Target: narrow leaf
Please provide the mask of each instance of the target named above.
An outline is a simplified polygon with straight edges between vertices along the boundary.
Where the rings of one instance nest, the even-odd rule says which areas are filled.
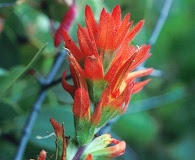
[[[0,87],[0,98],[10,86],[24,73],[32,66],[33,66],[36,61],[38,60],[46,46],[48,45],[46,43],[36,54],[30,62],[26,67],[21,67],[16,70],[13,72],[11,73],[13,74],[9,74],[7,78],[6,76],[6,79],[3,80],[6,80],[3,86],[2,84]]]

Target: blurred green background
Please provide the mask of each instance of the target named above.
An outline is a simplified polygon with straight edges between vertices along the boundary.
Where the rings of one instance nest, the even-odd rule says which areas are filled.
[[[195,56],[194,52],[195,38],[195,28],[194,13],[195,9],[194,0],[173,0],[171,8],[165,23],[156,42],[151,49],[152,55],[146,63],[144,67],[152,67],[162,72],[161,76],[149,76],[152,80],[141,92],[133,96],[127,113],[118,118],[112,127],[111,133],[126,141],[128,145],[126,153],[118,159],[135,160],[195,160],[195,109],[194,105],[195,91]],[[62,49],[63,43],[58,50],[53,46],[53,34],[51,30],[51,24],[56,29],[65,12],[68,8],[67,4],[62,0],[30,0],[22,1],[0,0],[0,90],[1,94],[0,105],[0,159],[5,160],[12,160],[17,149],[24,124],[37,98],[40,89],[40,85],[37,81],[35,77],[25,72],[26,67],[38,51],[44,44],[48,43],[40,57],[30,68],[36,69],[37,73],[44,77],[47,75],[51,68],[58,51]],[[55,143],[55,138],[51,137],[46,139],[37,139],[36,136],[47,136],[47,132],[52,133],[53,131],[48,118],[53,117],[59,122],[65,122],[65,132],[67,136],[71,136],[73,132],[71,108],[72,98],[58,85],[48,89],[46,98],[39,114],[26,150],[24,159],[36,158],[41,149],[45,149],[51,157],[54,153]],[[110,11],[117,4],[121,5],[123,16],[130,11],[132,19],[135,25],[140,19],[145,19],[146,23],[142,31],[138,34],[133,43],[139,45],[148,42],[163,8],[165,0],[100,0],[102,1],[84,0],[82,1],[76,0],[77,12],[76,18],[69,32],[76,42],[76,33],[77,23],[81,23],[84,27],[84,9],[86,2],[92,7],[95,15],[97,18],[103,6]],[[60,78],[63,71],[68,69],[68,65],[65,59],[64,63],[57,74],[56,79]]]

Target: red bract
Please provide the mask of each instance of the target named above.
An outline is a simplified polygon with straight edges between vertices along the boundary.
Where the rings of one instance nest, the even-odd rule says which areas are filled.
[[[86,158],[85,160],[93,160],[93,158],[91,154],[89,154]]]
[[[67,143],[67,139],[64,134],[64,127],[63,123],[62,125],[58,125],[60,124],[52,118],[50,118],[50,121],[54,129],[56,136],[56,153],[58,157],[58,159],[62,160],[66,160],[66,151]]]
[[[122,21],[121,18],[121,10],[118,4],[113,10],[111,14],[107,12],[104,8],[101,13],[99,22],[96,22],[92,11],[90,7],[86,5],[85,12],[85,16],[86,28],[84,28],[79,25],[77,35],[78,33],[78,39],[79,47],[75,44],[68,34],[66,30],[64,30],[63,35],[66,46],[70,52],[69,57],[71,73],[74,82],[74,86],[69,85],[65,80],[63,75],[62,83],[65,90],[66,90],[74,97],[75,92],[78,88],[82,87],[89,92],[89,97],[92,102],[97,103],[101,100],[104,91],[108,93],[110,98],[119,97],[125,91],[127,92],[125,88],[130,85],[127,83],[132,83],[131,88],[128,93],[130,99],[130,94],[137,92],[145,85],[147,81],[138,83],[134,83],[135,78],[148,75],[152,72],[152,69],[143,70],[142,72],[135,72],[136,76],[132,72],[135,68],[150,56],[149,52],[150,46],[148,45],[143,45],[138,48],[134,46],[129,44],[144,24],[143,20],[139,22],[131,29],[129,29],[133,22],[129,22],[130,14],[126,15]]]
[[[111,158],[119,156],[123,154],[124,154],[126,146],[126,143],[124,141],[120,141],[115,139],[112,139],[112,143],[116,144],[113,146],[111,146],[107,148],[110,153],[110,156],[109,157]]]
[[[70,5],[70,7],[64,16],[60,25],[55,34],[54,39],[54,44],[56,47],[60,45],[61,41],[63,40],[62,33],[64,29],[68,31],[76,15],[76,8],[74,2],[71,7]]]
[[[90,102],[89,97],[87,91],[82,88],[80,88],[76,90],[74,99],[75,99],[73,106],[73,112],[75,116],[81,119],[89,120],[90,116]]]

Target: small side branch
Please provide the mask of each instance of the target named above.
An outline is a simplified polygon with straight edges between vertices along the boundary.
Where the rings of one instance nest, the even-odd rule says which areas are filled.
[[[153,31],[149,40],[149,44],[151,44],[153,46],[156,42],[163,27],[165,23],[171,7],[172,3],[173,0],[166,0],[163,7],[161,11],[161,13],[159,17],[155,27]]]
[[[164,5],[161,11],[161,13],[158,19],[154,29],[149,39],[148,43],[151,44],[152,47],[156,42],[163,27],[165,23],[171,7],[173,0],[166,0],[164,3]],[[158,70],[154,70],[154,72],[150,75],[152,76],[161,77],[163,73],[161,72],[163,71]],[[145,69],[145,65],[146,61],[141,64],[141,65],[137,67],[137,70],[140,70]]]
[[[39,94],[36,102],[34,103],[32,111],[28,118],[28,119],[25,126],[21,140],[16,154],[15,156],[15,160],[21,160],[23,156],[26,146],[30,138],[31,132],[37,117],[40,109],[42,105],[42,104],[46,97],[46,93],[48,88],[50,88],[46,86],[51,86],[52,83],[54,79],[57,72],[61,66],[63,62],[66,55],[67,50],[62,50],[56,58],[56,60],[51,70],[46,79],[45,78],[42,85],[41,83],[41,90]]]

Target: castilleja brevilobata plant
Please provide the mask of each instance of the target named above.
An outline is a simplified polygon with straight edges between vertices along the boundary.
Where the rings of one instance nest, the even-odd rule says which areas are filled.
[[[125,153],[126,143],[115,139],[109,134],[98,135],[98,131],[107,124],[108,121],[124,113],[127,109],[130,100],[130,96],[140,91],[150,80],[146,80],[141,82],[134,81],[138,78],[149,75],[152,71],[151,68],[143,70],[134,71],[137,66],[147,59],[150,55],[149,51],[150,47],[149,45],[134,46],[131,42],[135,36],[143,26],[144,22],[143,20],[139,22],[133,27],[131,27],[133,23],[130,20],[130,14],[128,14],[121,20],[121,10],[118,4],[112,11],[112,13],[109,13],[103,8],[100,15],[99,21],[95,20],[91,7],[86,5],[85,12],[85,18],[86,28],[79,25],[77,33],[78,37],[78,45],[73,42],[66,29],[59,29],[56,37],[62,36],[65,43],[65,47],[68,51],[68,60],[69,60],[71,76],[74,84],[71,85],[65,81],[66,73],[65,71],[62,77],[62,85],[65,91],[69,92],[74,100],[72,110],[74,117],[75,135],[68,135],[71,137],[67,137],[65,131],[65,125],[61,125],[52,118],[50,120],[55,132],[56,138],[56,159],[61,160],[81,160],[111,159]],[[46,160],[46,151],[41,151],[38,160]],[[57,38],[55,44],[59,45],[61,39]]]

